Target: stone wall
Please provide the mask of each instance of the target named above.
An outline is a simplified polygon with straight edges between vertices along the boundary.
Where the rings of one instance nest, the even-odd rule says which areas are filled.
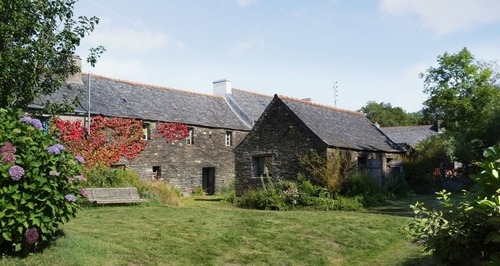
[[[255,175],[255,170],[258,158],[267,157],[271,160],[268,170],[270,176],[274,179],[278,178],[295,179],[301,169],[298,159],[304,154],[312,150],[322,151],[326,151],[326,145],[313,134],[289,109],[289,108],[280,101],[278,104],[271,104],[269,107],[259,119],[252,130],[242,142],[234,150],[236,156],[235,161],[236,183],[235,181],[236,193],[238,196],[242,195],[246,190],[261,187],[262,182],[261,177]]]
[[[247,133],[246,131],[229,130],[196,126],[190,126],[193,130],[194,137],[193,144],[189,145],[185,139],[180,140],[170,143],[161,137],[156,140],[156,123],[150,123],[150,131],[152,138],[148,140],[148,144],[143,152],[139,154],[135,160],[129,161],[123,159],[117,164],[123,164],[129,169],[136,170],[141,178],[153,179],[157,173],[153,171],[161,168],[161,177],[163,181],[185,192],[191,193],[194,189],[202,187],[202,177],[204,168],[215,168],[215,191],[230,184],[234,181],[234,155],[232,151],[235,146],[238,145]],[[233,139],[232,146],[226,146],[225,139],[227,131],[231,131]]]

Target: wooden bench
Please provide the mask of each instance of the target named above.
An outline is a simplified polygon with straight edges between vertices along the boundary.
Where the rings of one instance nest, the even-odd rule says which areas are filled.
[[[136,187],[125,187],[121,188],[87,188],[88,196],[88,200],[93,203],[98,204],[108,204],[131,203],[140,203],[147,202],[147,199],[141,199],[139,195]]]

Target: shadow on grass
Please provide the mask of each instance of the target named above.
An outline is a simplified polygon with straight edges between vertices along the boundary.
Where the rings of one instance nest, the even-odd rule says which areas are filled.
[[[403,262],[401,265],[404,266],[429,266],[436,265],[431,255],[427,255],[425,256],[416,258],[412,258]]]
[[[4,256],[9,257],[25,258],[33,253],[43,253],[43,251],[51,246],[60,238],[65,236],[63,229],[58,229],[48,241],[41,242],[37,243],[35,247],[30,246],[26,245],[20,251],[16,252],[13,250],[10,242],[5,242],[0,245],[0,257]]]

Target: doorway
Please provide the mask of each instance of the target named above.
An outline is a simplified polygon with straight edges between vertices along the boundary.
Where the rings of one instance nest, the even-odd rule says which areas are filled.
[[[215,167],[204,167],[202,170],[202,187],[203,191],[209,195],[213,195],[215,192]]]

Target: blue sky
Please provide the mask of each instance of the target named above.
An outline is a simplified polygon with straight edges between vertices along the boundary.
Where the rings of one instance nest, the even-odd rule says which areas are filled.
[[[346,109],[357,110],[370,101],[390,103],[411,112],[420,110],[427,96],[423,92],[423,81],[417,76],[428,68],[436,65],[436,58],[445,52],[454,53],[466,47],[479,59],[487,61],[500,60],[500,1],[494,0],[228,0],[79,0],[75,7],[75,15],[99,16],[100,22],[96,30],[83,40],[77,53],[85,59],[91,46],[103,45],[106,49],[94,69],[84,62],[83,71],[119,79],[211,94],[213,80],[229,79],[235,88],[271,95],[276,93],[298,98],[311,98],[315,102],[335,106]],[[333,90],[336,83],[338,94],[336,98]]]

